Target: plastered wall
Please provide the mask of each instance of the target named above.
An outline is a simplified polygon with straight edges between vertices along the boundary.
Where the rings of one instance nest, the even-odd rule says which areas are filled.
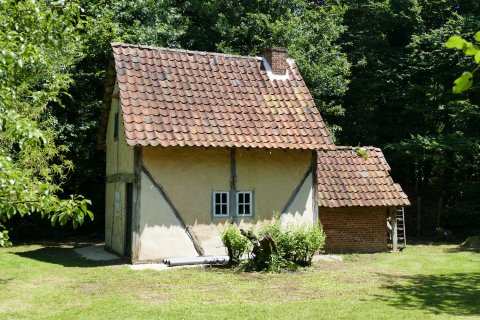
[[[186,224],[191,227],[207,255],[226,254],[220,239],[221,232],[225,227],[227,219],[212,218],[212,191],[228,191],[230,187],[231,158],[229,149],[219,148],[171,147],[167,148],[155,147],[144,147],[142,151],[142,163],[157,184],[163,189]],[[282,150],[236,149],[237,190],[254,191],[254,217],[241,219],[239,223],[245,227],[271,219],[275,211],[280,214],[311,166],[312,156],[311,151]],[[151,186],[145,186],[142,174],[140,242],[139,260],[156,260],[174,256],[192,256],[192,251],[184,246],[188,239],[175,220],[170,209],[164,206],[165,201],[160,194],[149,194],[152,190]],[[291,204],[288,213],[291,217],[300,218],[307,222],[314,221],[312,182],[311,175],[302,185],[297,196]],[[147,193],[143,188],[149,188]],[[193,243],[189,247],[193,249]]]
[[[141,194],[140,199],[139,234],[138,261],[147,261],[156,260],[168,257],[192,257],[197,255],[192,243],[180,221],[176,217],[174,212],[153,182],[145,173],[141,173]]]
[[[313,196],[314,188],[312,188],[313,183],[312,174],[310,173],[306,178],[301,187],[298,194],[287,208],[286,212],[281,216],[281,220],[283,227],[291,224],[298,225],[309,223],[311,224],[317,221],[313,213],[314,208],[317,204],[314,203],[314,198]]]
[[[133,147],[127,146],[124,130],[123,121],[119,107],[119,99],[113,99],[109,115],[106,142],[106,178],[116,174],[134,174],[134,156]],[[127,210],[126,205],[126,189],[124,181],[106,182],[105,225],[105,242],[107,247],[119,254],[124,255],[126,214]],[[114,139],[115,114],[118,112],[118,139]],[[118,92],[118,87],[116,84],[114,92]]]
[[[237,149],[237,168],[238,190],[247,190],[252,189],[255,193],[255,215],[259,220],[272,218],[273,212],[280,213],[284,208],[293,192],[300,182],[311,165],[311,151],[285,150],[273,150],[251,149],[247,151],[246,149]],[[308,193],[310,190],[302,190]]]

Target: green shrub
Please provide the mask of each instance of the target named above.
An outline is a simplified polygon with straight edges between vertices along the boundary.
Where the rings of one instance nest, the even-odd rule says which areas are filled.
[[[319,224],[315,224],[313,225],[304,225],[299,227],[293,228],[289,231],[290,235],[291,242],[290,247],[292,251],[289,254],[289,259],[298,265],[305,266],[311,265],[311,262],[314,254],[322,250],[325,242],[325,235],[322,226]]]
[[[236,265],[240,262],[240,258],[248,251],[249,247],[249,240],[244,236],[240,232],[239,228],[231,223],[227,228],[222,234],[221,238],[223,243],[227,250],[227,253],[229,257],[229,265]]]
[[[286,228],[282,228],[280,220],[276,216],[273,221],[262,226],[257,236],[250,232],[244,232],[252,244],[251,260],[246,268],[257,271],[278,272],[285,269],[294,270],[301,266],[310,266],[314,254],[322,250],[325,242],[325,236],[322,228],[320,224],[311,225],[307,224],[299,226],[292,224],[288,225]]]
[[[287,227],[283,228],[277,215],[271,222],[263,225],[257,235],[252,231],[241,230],[236,226],[232,224],[222,233],[222,241],[227,250],[231,265],[238,265],[242,256],[250,250],[249,255],[250,258],[246,266],[246,270],[251,270],[271,272],[279,272],[283,270],[295,270],[300,266],[310,266],[314,254],[322,250],[325,242],[325,235],[320,224],[306,224],[298,226],[290,223]]]
[[[284,269],[296,269],[296,265],[295,265],[284,258],[284,252],[278,241],[284,234],[279,231],[281,230],[274,227],[276,226],[271,226],[268,231],[265,230],[258,236],[251,234],[249,239],[252,243],[252,250],[250,256],[251,258],[247,266],[247,269],[258,271],[279,272]]]
[[[273,221],[263,225],[259,232],[259,237],[271,237],[275,243],[275,250],[261,250],[254,258],[252,262],[255,270],[259,271],[276,272],[286,269],[294,270],[298,267],[291,262],[289,254],[292,249],[292,243],[289,238],[289,234],[282,230],[281,224],[278,217],[274,217]]]
[[[294,224],[290,224],[283,228],[277,216],[272,222],[264,226],[260,232],[261,235],[270,234],[275,240],[278,248],[278,252],[285,261],[294,263],[295,265],[304,266],[310,265],[314,254],[322,250],[325,242],[325,235],[322,226],[319,224],[309,225],[311,224],[306,224],[298,226]]]

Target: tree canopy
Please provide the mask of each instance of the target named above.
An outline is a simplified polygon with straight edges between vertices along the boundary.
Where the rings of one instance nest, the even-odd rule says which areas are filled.
[[[423,221],[417,221],[418,215],[412,210],[408,220],[417,222],[425,227],[425,233],[432,232],[437,225],[453,229],[480,228],[480,214],[476,199],[480,194],[479,174],[480,170],[479,91],[475,88],[461,95],[453,95],[451,88],[456,75],[471,68],[471,62],[463,59],[461,53],[449,51],[444,45],[450,35],[458,35],[470,39],[477,30],[480,7],[477,1],[408,0],[374,1],[353,1],[345,1],[349,8],[344,21],[349,30],[343,38],[352,66],[350,87],[344,99],[345,116],[339,121],[343,129],[341,140],[351,144],[370,144],[384,148],[395,178],[406,190],[417,210],[419,204],[418,197],[423,197]],[[419,225],[411,223],[416,230]]]
[[[23,215],[38,212],[44,216],[49,216],[54,224],[58,221],[64,226],[71,218],[75,227],[82,224],[86,214],[93,218],[86,205],[90,202],[81,196],[72,195],[68,200],[61,200],[57,195],[61,190],[62,185],[73,165],[65,156],[68,150],[63,146],[56,143],[58,122],[51,114],[49,106],[60,104],[62,98],[71,83],[70,72],[71,68],[78,59],[82,50],[81,43],[78,39],[80,7],[75,3],[66,3],[1,0],[0,12],[0,101],[0,221],[4,222],[16,214]],[[0,237],[0,246],[9,244],[7,232],[3,230]]]

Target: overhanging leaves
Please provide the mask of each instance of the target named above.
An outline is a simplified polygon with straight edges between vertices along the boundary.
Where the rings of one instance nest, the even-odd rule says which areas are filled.
[[[452,88],[453,93],[461,93],[467,90],[472,86],[473,82],[473,74],[470,72],[464,72],[461,76],[454,81],[454,85],[453,90]]]

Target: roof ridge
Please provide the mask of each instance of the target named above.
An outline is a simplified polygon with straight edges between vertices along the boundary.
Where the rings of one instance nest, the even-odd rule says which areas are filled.
[[[326,148],[322,147],[323,148],[319,148],[319,151],[327,151],[346,150],[354,150],[358,147],[356,146],[342,146],[334,145],[336,146]],[[381,151],[381,148],[380,148],[373,146],[360,146],[357,148],[363,148],[369,150],[377,150]]]
[[[158,47],[147,45],[131,44],[120,42],[112,42],[111,45],[113,47],[119,46],[124,47],[134,48],[147,49],[158,50],[162,50],[187,54],[206,55],[212,55],[230,58],[253,59],[257,60],[262,58],[258,56],[252,56],[238,55],[222,53],[205,51],[201,51],[191,50],[176,48]]]

